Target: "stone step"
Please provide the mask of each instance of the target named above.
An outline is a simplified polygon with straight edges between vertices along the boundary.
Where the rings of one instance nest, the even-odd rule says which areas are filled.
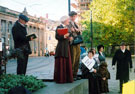
[[[54,82],[46,82],[44,83],[48,86],[46,87],[41,89],[33,93],[34,94],[88,94],[88,80],[84,79],[80,80],[78,80],[72,83],[61,84],[57,84]]]

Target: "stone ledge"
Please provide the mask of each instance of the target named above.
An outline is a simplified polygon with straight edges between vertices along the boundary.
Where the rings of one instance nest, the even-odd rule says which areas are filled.
[[[72,83],[61,84],[57,84],[54,82],[46,82],[44,83],[48,86],[33,93],[34,94],[88,94],[88,80],[84,79],[80,80],[79,80]]]

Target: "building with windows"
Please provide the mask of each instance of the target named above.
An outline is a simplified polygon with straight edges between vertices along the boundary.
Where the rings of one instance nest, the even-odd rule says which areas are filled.
[[[80,12],[82,12],[86,10],[89,10],[89,6],[92,1],[93,0],[74,0],[73,4],[72,2],[71,5],[72,7],[76,9]]]
[[[93,0],[75,0],[71,2],[71,4],[72,8],[73,8],[77,11],[78,15],[78,21],[80,22],[82,18],[81,15],[82,14],[86,11],[89,10],[89,6],[92,1]]]
[[[39,18],[32,16],[30,16],[27,12],[26,8],[24,8],[24,11],[22,13],[26,15],[30,18],[30,20],[27,25],[27,30],[28,34],[34,33],[39,37],[35,40],[30,42],[31,47],[32,51],[32,56],[40,56],[44,55],[44,50],[46,43],[45,45],[44,38],[46,37],[44,37],[46,25],[45,20],[46,19],[41,17]],[[6,47],[9,47],[9,50],[14,49],[14,45],[11,31],[12,27],[17,20],[18,20],[18,15],[21,13],[7,8],[5,7],[0,6],[0,36],[2,39],[3,43],[5,43]]]
[[[47,39],[44,40],[46,44],[45,53],[48,49],[49,52],[52,52],[53,51],[54,53],[57,45],[57,40],[55,38],[55,31],[46,31],[45,34],[45,38]]]

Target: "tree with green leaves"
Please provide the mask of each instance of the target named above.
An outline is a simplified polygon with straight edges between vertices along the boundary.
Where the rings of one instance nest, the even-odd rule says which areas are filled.
[[[88,47],[90,45],[90,39],[91,35],[90,30],[90,12],[92,9],[92,13],[93,29],[93,41],[95,48],[98,44],[102,44],[106,46],[107,47],[111,46],[118,45],[123,41],[127,43],[128,44],[134,44],[135,33],[134,32],[134,23],[135,19],[134,14],[134,4],[135,4],[134,0],[94,0],[91,2],[90,9],[91,10],[86,11],[82,14],[82,18],[81,22],[83,27],[84,27],[83,35],[84,41]],[[87,45],[88,43],[89,45]]]

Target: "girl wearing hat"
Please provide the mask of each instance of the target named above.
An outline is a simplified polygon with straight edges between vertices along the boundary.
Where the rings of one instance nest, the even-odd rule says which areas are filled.
[[[54,81],[57,83],[69,83],[73,82],[72,66],[71,59],[69,44],[70,40],[72,40],[72,37],[68,36],[71,34],[68,33],[64,35],[60,35],[58,32],[58,29],[62,29],[67,28],[67,26],[69,23],[69,17],[67,16],[63,16],[62,18],[61,16],[60,22],[61,20],[61,25],[58,26],[56,30],[56,35],[55,37],[58,41],[57,48],[56,46],[55,62],[54,77]],[[61,32],[63,32],[62,30]]]

